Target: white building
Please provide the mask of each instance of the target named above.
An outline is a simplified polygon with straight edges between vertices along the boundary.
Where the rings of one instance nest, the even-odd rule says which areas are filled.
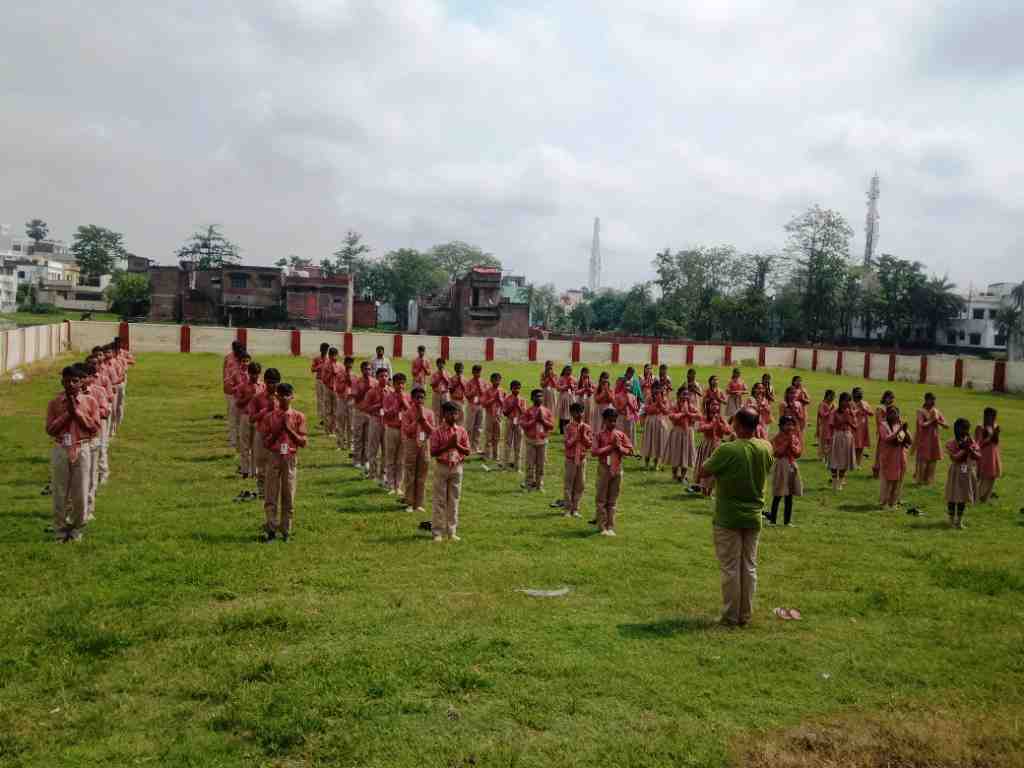
[[[947,328],[940,330],[936,343],[942,346],[958,347],[968,350],[1007,350],[1007,340],[998,327],[996,319],[999,310],[1011,303],[1011,293],[1018,283],[997,283],[989,285],[984,291],[971,291],[964,295],[965,309],[958,318],[949,322]]]
[[[8,313],[15,312],[17,308],[17,289],[18,285],[13,264],[3,262],[0,266],[0,313]]]

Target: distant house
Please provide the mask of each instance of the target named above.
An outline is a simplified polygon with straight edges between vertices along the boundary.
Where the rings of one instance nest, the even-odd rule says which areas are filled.
[[[436,335],[526,338],[529,330],[529,304],[520,287],[513,284],[504,285],[500,268],[477,266],[451,286],[445,294],[420,300],[417,315],[419,331]]]
[[[10,313],[16,311],[17,307],[17,292],[18,284],[16,275],[15,264],[8,262],[0,264],[0,312],[5,313]]]
[[[149,266],[151,288],[150,319],[156,321],[172,321],[186,323],[208,323],[240,325],[253,321],[270,321],[283,317],[283,299],[281,270],[275,267],[255,267],[240,265],[231,265],[215,269],[196,269],[194,263],[183,261],[177,266]]]
[[[344,330],[347,325],[350,286],[354,285],[354,279],[348,274],[328,276],[318,267],[310,266],[288,272],[284,280],[287,314],[290,321],[323,329]],[[353,301],[351,325],[362,327],[374,327],[377,322],[377,309],[375,303],[357,298]]]

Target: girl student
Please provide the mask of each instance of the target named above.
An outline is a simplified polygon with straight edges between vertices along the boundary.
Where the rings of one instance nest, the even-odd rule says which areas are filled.
[[[686,375],[686,380],[685,385],[689,391],[695,392],[698,398],[703,398],[704,392],[696,377],[696,371],[692,368],[688,368]]]
[[[650,399],[653,385],[656,380],[653,373],[651,364],[645,364],[643,368],[643,373],[640,380],[641,394],[641,400],[645,403]]]
[[[703,418],[699,424],[698,429],[701,435],[695,462],[696,477],[700,477],[700,471],[703,464],[714,452],[724,439],[733,435],[733,430],[721,413],[721,402],[717,399],[705,397]],[[700,480],[699,487],[703,492],[705,496],[710,496],[714,489],[715,480],[713,476],[706,476]]]
[[[772,440],[772,449],[775,460],[772,479],[773,499],[770,513],[766,516],[771,524],[776,525],[780,501],[784,501],[784,525],[790,526],[793,508],[793,496],[803,496],[802,480],[797,462],[803,451],[803,440],[797,429],[796,420],[789,416],[782,416],[779,422],[780,431]]]
[[[832,414],[830,420],[832,436],[829,458],[829,467],[832,479],[832,486],[834,491],[840,491],[844,488],[847,473],[855,467],[856,462],[853,431],[855,426],[855,419],[852,409],[852,398],[849,392],[844,392],[839,395],[838,407]]]
[[[1001,475],[1000,428],[997,422],[997,412],[995,408],[985,407],[983,414],[983,422],[975,429],[975,440],[978,445],[980,453],[980,458],[978,462],[978,482],[977,501],[984,502],[996,497],[993,491],[995,482]]]
[[[796,391],[796,397],[803,407],[801,417],[798,421],[798,426],[801,433],[805,432],[806,426],[806,407],[811,404],[811,399],[803,384],[802,377],[798,375],[792,378],[791,385]]]
[[[608,408],[613,407],[612,402],[613,394],[610,382],[610,377],[607,371],[601,372],[592,398],[591,421],[591,425],[595,435],[600,432],[603,427],[603,412]]]
[[[766,372],[761,376],[761,383],[764,389],[766,398],[770,403],[774,403],[776,396],[775,389],[772,382],[772,378],[771,374]]]
[[[858,469],[863,461],[865,450],[870,447],[870,423],[873,416],[873,408],[864,400],[862,387],[854,387],[852,391],[852,409],[855,419],[854,439],[856,460]]]
[[[817,408],[816,435],[818,446],[818,456],[828,465],[832,440],[831,416],[835,409],[835,392],[831,389],[827,389],[824,394],[824,398]]]
[[[628,390],[625,379],[619,378],[612,399],[612,406],[618,414],[618,429],[626,435],[631,444],[635,444],[635,427],[639,414],[639,405],[636,397]]]
[[[591,418],[591,409],[595,386],[588,367],[581,367],[580,374],[577,383],[576,396],[576,400],[584,406],[584,420],[589,423]]]
[[[671,377],[669,376],[668,367],[666,364],[660,364],[658,372],[658,382],[661,386],[663,394],[668,398],[671,394],[673,390]]]
[[[554,363],[550,360],[546,360],[540,379],[540,388],[542,391],[542,405],[553,414],[557,412],[558,400],[557,386],[558,380],[554,370]]]
[[[732,372],[730,380],[727,385],[727,398],[725,408],[725,416],[727,420],[731,420],[733,415],[744,406],[744,397],[747,393],[747,387],[742,378],[741,372],[739,368],[734,368]]]
[[[942,451],[939,429],[949,427],[943,415],[936,406],[936,398],[932,392],[925,393],[923,406],[916,413],[916,430],[913,447],[916,454],[914,479],[920,484],[928,485],[934,482],[937,463],[941,457]]]
[[[962,418],[957,418],[953,427],[954,437],[946,444],[946,450],[951,462],[947,474],[945,489],[945,497],[950,526],[959,530],[964,528],[962,519],[968,505],[974,503],[977,497],[977,477],[972,463],[980,460],[981,454],[977,444],[971,437],[969,420]]]
[[[751,396],[745,403],[745,405],[754,409],[758,412],[759,418],[758,425],[755,436],[763,439],[767,439],[767,429],[769,425],[773,423],[772,409],[772,405],[765,395],[764,385],[760,382],[756,382],[752,387]]]
[[[696,461],[695,426],[700,421],[700,411],[697,404],[698,400],[696,394],[684,385],[678,388],[675,407],[668,413],[671,425],[665,458],[665,462],[672,467],[673,480],[681,483],[685,481],[688,470],[694,466]]]
[[[902,487],[907,467],[907,453],[912,443],[909,427],[901,418],[899,409],[892,404],[886,411],[886,418],[878,426],[878,442],[876,452],[876,460],[880,482],[880,504],[883,509],[897,507],[900,503]]]
[[[656,381],[652,384],[649,396],[644,404],[645,426],[641,448],[645,469],[651,468],[652,458],[654,471],[658,471],[658,466],[666,453],[670,427],[667,416],[670,407],[665,394],[662,390],[660,382]]]
[[[572,369],[571,365],[565,365],[562,370],[556,382],[556,388],[558,393],[557,408],[557,416],[560,434],[564,434],[565,427],[572,417],[570,411],[571,405],[575,402],[577,383],[572,374]]]
[[[705,414],[707,411],[707,405],[709,401],[714,401],[718,403],[720,411],[725,405],[727,397],[719,388],[719,381],[717,375],[711,375],[708,380],[708,388],[703,394],[703,399],[702,408]]]
[[[788,416],[794,420],[799,431],[803,434],[803,427],[806,423],[806,413],[804,405],[799,398],[798,392],[792,385],[786,389],[783,402],[780,404],[779,409],[780,421],[782,416]]]
[[[874,418],[876,430],[876,435],[880,436],[883,424],[886,422],[888,409],[895,404],[895,398],[894,393],[890,390],[886,390],[881,397],[880,405],[874,409]],[[876,448],[875,460],[872,467],[873,477],[879,477],[880,465],[878,454],[878,450]]]

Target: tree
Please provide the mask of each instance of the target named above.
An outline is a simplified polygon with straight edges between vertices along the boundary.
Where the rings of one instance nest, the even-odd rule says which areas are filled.
[[[176,253],[177,259],[192,261],[197,269],[218,269],[231,264],[237,264],[240,260],[240,248],[225,238],[216,225],[208,225],[205,230],[195,232],[190,238]]]
[[[1010,361],[1017,361],[1024,360],[1024,282],[1014,287],[1010,294],[1010,303],[1000,308],[997,313],[997,322],[1001,333],[1006,336],[1007,344],[1007,356]]]
[[[445,287],[447,283],[446,275],[429,255],[414,249],[403,248],[387,253],[381,263],[369,262],[378,266],[379,274],[374,278],[378,284],[376,297],[391,303],[398,316],[402,327],[407,327],[409,301],[421,295],[435,293]]]
[[[326,276],[332,276],[340,274],[355,274],[357,266],[361,260],[365,262],[363,255],[370,252],[370,247],[362,242],[362,235],[350,229],[346,234],[341,245],[338,250],[333,253],[334,260],[321,260],[321,268]]]
[[[48,225],[43,219],[33,218],[26,222],[25,227],[26,235],[37,245],[48,236],[49,230]]]
[[[283,257],[274,263],[274,265],[283,269],[289,268],[293,270],[301,270],[312,266],[312,260],[299,257],[293,254],[285,258]]]
[[[531,322],[538,323],[545,328],[551,328],[557,311],[561,309],[559,294],[554,284],[549,283],[541,286],[529,285],[530,316]]]
[[[83,275],[94,277],[113,273],[119,260],[126,258],[127,253],[123,245],[123,234],[95,225],[84,225],[78,227],[70,250],[74,255]]]
[[[586,301],[581,301],[568,313],[568,318],[571,323],[573,332],[588,333],[593,327],[595,316],[593,308],[590,302]]]
[[[449,283],[453,283],[467,274],[473,266],[491,267],[501,269],[502,265],[499,259],[476,246],[460,241],[453,241],[448,243],[435,245],[427,253],[447,275]]]
[[[911,262],[896,258],[888,254],[884,254],[877,259],[874,273],[878,287],[878,294],[870,298],[870,312],[885,329],[889,341],[898,348],[901,342],[911,338],[914,321],[918,315],[914,302],[927,281],[923,265],[918,262]]]
[[[628,332],[643,335],[651,334],[655,332],[657,321],[657,304],[652,300],[650,283],[644,282],[635,285],[629,290],[626,296],[625,308],[622,319],[622,328]]]
[[[590,302],[590,306],[593,313],[592,329],[599,331],[615,330],[621,327],[622,320],[625,309],[626,301],[625,293],[612,289],[605,289],[598,293]]]
[[[792,219],[785,227],[788,237],[785,253],[794,266],[793,281],[800,289],[804,331],[813,342],[833,338],[840,316],[841,295],[847,286],[849,255],[849,243],[854,231],[840,213],[815,205],[802,214]]]
[[[151,287],[148,275],[121,271],[117,271],[105,291],[105,296],[111,303],[111,310],[125,316],[140,316],[148,314],[150,302]]]
[[[662,298],[659,304],[659,317],[697,339],[709,340],[719,327],[716,300],[731,286],[739,286],[745,266],[731,245],[710,246],[699,246],[673,253],[668,249],[655,255],[654,266],[658,276],[656,282],[662,290]]]
[[[916,291],[912,299],[916,312],[916,320],[926,325],[929,344],[934,344],[937,334],[951,320],[959,317],[966,307],[966,303],[962,297],[955,292],[955,285],[945,277],[932,276]]]

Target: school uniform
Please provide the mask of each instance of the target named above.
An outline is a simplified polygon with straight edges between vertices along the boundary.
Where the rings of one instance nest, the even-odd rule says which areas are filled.
[[[972,462],[977,460],[980,456],[980,452],[976,443],[969,439],[963,449],[954,438],[946,444],[946,451],[951,461],[947,474],[945,489],[945,500],[947,504],[973,504],[977,498],[977,477]]]
[[[803,442],[798,433],[794,432],[787,434],[780,431],[771,441],[775,461],[773,468],[772,482],[773,496],[777,497],[796,496],[803,496],[802,480],[797,461],[802,454]]]
[[[577,383],[576,399],[584,408],[584,421],[592,423],[592,412],[594,389],[594,385],[592,379],[589,374],[581,375]]]
[[[795,397],[796,401],[800,403],[801,409],[799,413],[800,417],[798,424],[800,433],[803,434],[806,429],[807,423],[807,408],[811,403],[811,399],[808,393],[804,387],[801,385],[796,388]]]
[[[856,464],[855,446],[854,439],[855,416],[849,412],[836,410],[831,414],[830,425],[832,437],[829,458],[829,468],[834,472],[847,472],[855,468]]]
[[[623,481],[623,457],[632,453],[633,445],[626,434],[618,429],[601,431],[594,439],[592,451],[598,462],[598,475],[596,492],[597,524],[601,531],[614,530],[616,522],[617,504]]]
[[[580,503],[585,489],[587,456],[593,445],[593,434],[590,425],[583,421],[578,424],[574,421],[570,421],[565,430],[564,441],[565,459],[563,497],[566,513],[578,517]]]
[[[404,497],[407,505],[419,510],[424,506],[425,490],[429,468],[430,450],[430,438],[435,428],[434,414],[427,406],[418,407],[414,404],[402,412],[401,427],[403,441],[404,485]]]
[[[379,385],[370,390],[363,400],[362,409],[367,419],[367,437],[366,450],[369,478],[380,482],[384,481],[384,433],[383,406],[385,397],[393,391],[390,386],[383,387]]]
[[[499,445],[501,441],[501,421],[502,407],[505,394],[501,387],[490,384],[484,392],[480,403],[484,414],[484,446],[483,450],[484,458],[499,462]]]
[[[725,437],[733,434],[733,430],[720,414],[712,420],[701,420],[698,427],[700,438],[695,461],[697,477],[703,465],[714,453]],[[714,491],[715,477],[710,475],[701,479],[700,483],[706,495],[710,495]]]
[[[312,358],[310,369],[314,379],[315,389],[316,411],[318,422],[322,423],[324,420],[324,400],[325,394],[322,382],[319,375],[320,368],[328,359],[326,353],[324,355]]]
[[[100,422],[98,431],[90,442],[91,455],[89,489],[87,505],[86,518],[91,521],[94,517],[96,496],[100,482],[100,453],[104,450],[115,402],[114,396],[96,379],[86,387],[85,393],[94,399],[97,403]]]
[[[548,435],[554,424],[554,418],[550,410],[544,406],[533,406],[524,413],[519,421],[523,429],[526,446],[526,468],[525,487],[529,490],[542,490],[545,471],[546,455],[548,440]]]
[[[333,378],[333,392],[335,404],[335,434],[337,448],[352,451],[352,404],[350,391],[353,379],[351,370],[341,366]]]
[[[448,373],[442,370],[438,370],[432,375],[431,380],[432,399],[431,401],[436,420],[440,421],[441,417],[441,405],[449,399],[449,385],[450,379]]]
[[[247,377],[245,381],[238,385],[235,393],[236,411],[239,415],[239,425],[238,446],[240,461],[240,468],[243,475],[247,476],[255,474],[254,448],[254,428],[249,416],[249,406],[253,398],[265,390],[265,385],[260,381],[253,382]]]
[[[570,375],[568,376],[560,376],[556,383],[556,389],[558,393],[557,406],[557,418],[560,422],[571,420],[571,413],[570,409],[575,400],[576,380]]]
[[[591,400],[591,409],[590,422],[595,435],[601,431],[603,427],[603,411],[613,406],[613,395],[610,386],[606,386],[596,391]]]
[[[919,483],[930,484],[934,481],[937,462],[941,459],[942,453],[941,442],[939,432],[940,426],[945,424],[944,415],[936,408],[929,410],[922,408],[917,411],[916,420],[916,430],[913,449],[916,454],[915,478]]]
[[[455,374],[450,377],[448,388],[448,401],[454,403],[459,409],[459,421],[468,431],[469,417],[466,398],[466,388],[467,380],[460,374]]]
[[[553,414],[557,411],[558,404],[557,377],[552,371],[550,374],[542,373],[540,382],[540,386],[543,392],[543,406]]]
[[[881,442],[882,426],[886,423],[887,411],[887,406],[880,405],[873,410],[874,417],[876,438],[879,443]],[[872,467],[873,476],[879,476],[880,468],[880,446],[875,453],[875,458]]]
[[[617,428],[629,438],[631,445],[635,442],[636,421],[639,414],[639,406],[635,396],[625,390],[619,390],[613,396],[613,406],[617,412]]]
[[[666,453],[670,428],[667,416],[668,405],[663,396],[659,395],[656,399],[653,395],[644,405],[646,423],[641,446],[641,455],[646,459],[653,459],[656,463],[660,461]]]
[[[900,501],[903,483],[907,467],[907,443],[909,436],[899,424],[894,428],[886,421],[878,423],[877,460],[879,471],[880,490],[879,499],[881,507],[893,507]]]
[[[834,408],[831,404],[824,401],[819,406],[817,410],[816,435],[818,442],[818,456],[828,462],[831,452],[832,434],[831,419]]]
[[[265,419],[268,414],[274,410],[275,404],[273,395],[269,393],[264,384],[264,388],[253,397],[249,404],[247,416],[252,428],[253,462],[258,494],[261,498],[265,496],[267,465],[269,458],[268,450],[265,444],[266,430]]]
[[[411,367],[411,373],[413,382],[422,388],[428,384],[432,373],[432,368],[428,358],[417,356],[413,361]]]
[[[523,398],[509,394],[502,401],[502,413],[505,418],[506,426],[504,444],[504,465],[518,472],[521,468],[521,457],[523,438],[523,429],[521,423],[522,416],[526,409],[526,404]]]
[[[707,414],[709,410],[709,402],[716,401],[719,405],[720,412],[724,413],[725,405],[727,398],[726,394],[721,389],[709,389],[703,393],[702,402],[702,413]]]
[[[465,457],[470,452],[469,435],[461,425],[450,426],[442,422],[430,435],[430,451],[435,460],[433,494],[433,509],[431,530],[435,538],[443,536],[456,537],[459,521],[459,508],[463,475],[463,464]],[[454,434],[458,448],[444,449]]]
[[[403,440],[401,429],[401,419],[404,412],[412,406],[411,396],[406,392],[399,392],[393,389],[384,396],[383,406],[385,482],[388,488],[397,492],[401,490],[404,472]]]
[[[371,391],[377,388],[376,382],[367,376],[358,377],[351,387],[353,406],[351,410],[352,418],[353,444],[353,465],[360,467],[368,468],[369,458],[369,435],[370,421],[368,413],[364,408],[364,401]]]
[[[853,412],[855,416],[854,443],[858,455],[863,451],[871,447],[870,434],[870,422],[873,415],[873,409],[866,401],[862,400],[858,403],[854,401],[853,406]]]
[[[267,435],[264,442],[268,452],[265,500],[265,528],[268,533],[290,535],[294,517],[294,504],[297,487],[297,451],[306,445],[308,436],[305,416],[301,412],[290,409],[286,411],[277,409],[269,413],[265,420]]]
[[[727,398],[725,406],[725,418],[729,420],[743,407],[744,397],[747,391],[747,388],[742,378],[730,380],[727,386]]]
[[[236,409],[234,393],[238,383],[239,367],[237,363],[233,365],[228,364],[222,383],[222,387],[227,409],[226,422],[228,437],[228,443],[232,448],[237,448],[238,442],[238,419]]]
[[[480,436],[484,426],[484,409],[482,403],[488,385],[475,375],[465,383],[465,394],[467,403],[466,418],[464,426],[469,436],[470,444],[473,453],[479,453]]]
[[[321,365],[318,374],[323,392],[322,398],[323,402],[323,424],[326,434],[334,434],[336,426],[336,399],[334,395],[334,380],[339,364],[329,356],[325,363]]]
[[[1002,467],[1001,462],[1001,454],[998,435],[994,434],[991,428],[980,425],[976,428],[975,439],[980,449],[980,458],[977,465],[978,479],[977,498],[978,502],[987,502],[992,495],[996,480],[1001,476]]]
[[[46,431],[54,441],[50,458],[53,522],[54,535],[58,540],[80,538],[87,521],[92,454],[91,442],[100,429],[100,408],[95,399],[88,395],[80,393],[75,395],[73,411],[66,393],[62,393],[48,403],[46,418]]]
[[[669,418],[672,426],[669,436],[664,462],[672,467],[674,473],[680,471],[684,473],[695,466],[697,453],[694,426],[700,419],[699,409],[688,399],[677,402],[676,408],[671,411]]]

